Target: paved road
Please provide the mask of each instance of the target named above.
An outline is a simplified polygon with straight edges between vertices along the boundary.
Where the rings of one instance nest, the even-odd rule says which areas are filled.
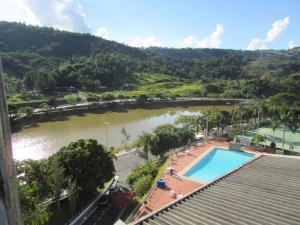
[[[119,183],[124,184],[128,175],[129,175],[133,168],[134,168],[138,165],[144,162],[145,160],[139,151],[134,151],[127,154],[117,157],[117,160],[114,161],[114,163],[116,171],[116,175],[119,176]],[[84,223],[84,225],[110,225],[114,223],[117,219],[122,209],[113,203],[112,203],[105,207],[98,206],[97,208],[92,214]]]
[[[119,178],[120,183],[124,183],[125,182],[128,175],[129,175],[133,168],[134,168],[138,165],[144,162],[146,160],[140,155],[142,154],[138,151],[135,151],[119,157],[117,159],[114,163],[116,171],[116,175],[120,177]]]

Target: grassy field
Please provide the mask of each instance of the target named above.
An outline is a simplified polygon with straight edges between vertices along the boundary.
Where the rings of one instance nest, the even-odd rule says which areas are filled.
[[[203,92],[203,83],[199,82],[188,83],[187,81],[171,76],[165,74],[155,73],[135,73],[133,77],[132,83],[128,85],[132,87],[132,90],[119,91],[109,92],[115,95],[121,94],[125,96],[133,97],[141,94],[145,94],[149,96],[153,96],[154,97],[162,95],[166,97],[181,97],[199,95]]]
[[[283,133],[283,129],[282,127],[275,129],[274,136],[274,142],[276,143],[276,147],[282,149],[294,151],[300,153],[300,129],[299,129],[294,133],[293,133],[286,128],[285,131],[285,143],[283,147],[282,143]],[[259,134],[265,137],[265,141],[260,143],[269,146],[273,139],[273,132],[272,128],[265,127],[263,128],[259,128],[255,130],[251,131],[249,131],[245,134],[240,137],[248,140],[252,140],[255,135],[255,134]]]

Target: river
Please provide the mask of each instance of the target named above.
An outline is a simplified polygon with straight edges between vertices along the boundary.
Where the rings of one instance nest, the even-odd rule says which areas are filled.
[[[157,109],[131,109],[127,111],[116,112],[112,111],[101,113],[89,113],[79,116],[69,116],[61,120],[38,123],[34,125],[24,127],[18,132],[12,134],[13,157],[17,160],[32,159],[39,159],[46,158],[58,151],[62,147],[67,145],[71,142],[79,139],[86,138],[96,139],[104,145],[113,146],[119,146],[124,138],[121,132],[123,126],[130,136],[129,142],[133,141],[144,131],[152,131],[157,125],[168,123],[173,123],[180,114],[190,115],[191,114],[205,111],[210,108],[215,108],[228,110],[230,106],[200,106],[180,107],[169,107]]]

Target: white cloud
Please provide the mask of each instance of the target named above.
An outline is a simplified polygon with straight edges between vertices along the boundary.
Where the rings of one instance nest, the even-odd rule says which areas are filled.
[[[217,24],[216,27],[216,29],[208,36],[201,40],[196,42],[196,46],[200,48],[218,48],[220,46],[221,42],[221,35],[224,31],[224,29],[222,25],[221,24]]]
[[[249,50],[266,49],[267,48],[267,44],[272,42],[276,40],[284,30],[288,27],[290,20],[289,16],[278,20],[273,23],[271,28],[267,31],[266,37],[263,39],[257,38],[253,38],[249,44],[247,48]]]
[[[266,49],[266,41],[258,38],[254,38],[249,44],[247,48],[249,50],[255,50],[262,49]]]
[[[193,47],[195,39],[192,35],[190,35],[183,39],[179,45],[180,48]]]
[[[85,20],[85,16],[82,10],[82,8],[76,0],[12,0],[15,2],[16,6],[22,9],[27,13],[24,19],[26,23],[37,25],[45,26],[54,27],[58,29],[76,32],[90,33],[90,29]]]
[[[286,18],[275,21],[272,25],[272,27],[267,33],[266,43],[267,42],[271,42],[275,40],[288,26],[290,21],[289,17],[284,17]]]
[[[95,35],[101,37],[105,39],[108,39],[110,35],[110,33],[105,27],[101,27],[96,31]]]
[[[130,46],[135,47],[145,47],[156,46],[160,46],[162,45],[160,41],[160,40],[156,39],[158,38],[156,37],[152,35],[153,36],[145,37],[138,37],[126,38],[122,40],[122,42]]]
[[[291,40],[293,41],[289,41],[288,44],[288,48],[291,49],[295,47],[299,47],[298,46],[295,41]]]

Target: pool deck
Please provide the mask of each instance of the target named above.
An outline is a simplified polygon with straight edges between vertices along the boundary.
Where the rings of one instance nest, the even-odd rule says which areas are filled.
[[[174,154],[171,158],[170,167],[174,169],[173,175],[170,175],[170,173],[167,169],[162,176],[166,183],[166,189],[155,188],[149,196],[147,200],[147,204],[143,207],[148,212],[140,213],[142,215],[136,215],[135,218],[136,219],[143,215],[157,210],[176,200],[201,187],[205,185],[205,183],[201,183],[184,177],[181,175],[197,161],[203,157],[214,147],[229,148],[229,143],[222,140],[216,140],[208,141],[204,143],[200,146],[195,147],[191,147],[185,152]],[[246,147],[241,147],[241,151],[242,150],[255,153],[256,151],[250,149]],[[174,195],[175,192],[176,198]]]

